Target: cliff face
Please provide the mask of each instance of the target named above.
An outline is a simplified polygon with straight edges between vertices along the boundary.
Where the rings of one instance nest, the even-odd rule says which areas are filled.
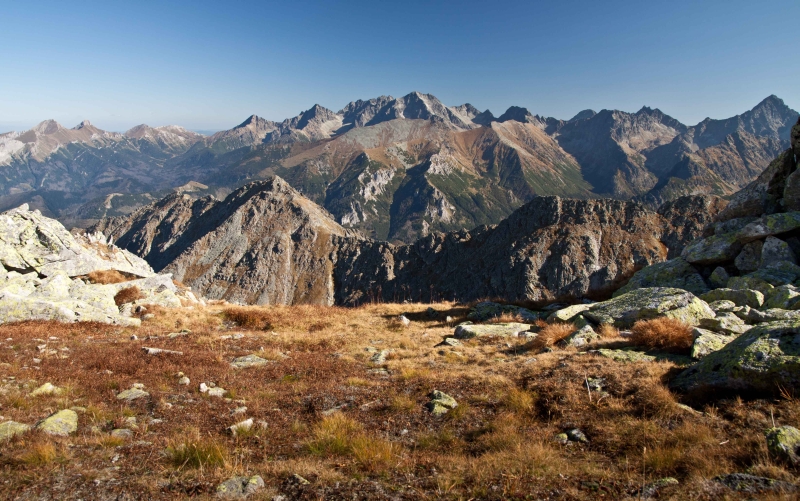
[[[724,205],[718,198],[687,197],[671,205],[663,214],[652,212],[637,203],[612,200],[575,200],[541,196],[526,204],[497,226],[484,226],[468,232],[434,233],[409,245],[398,246],[364,238],[338,225],[327,212],[275,177],[268,181],[250,183],[220,202],[210,197],[194,201],[176,193],[127,217],[103,220],[93,228],[115,238],[118,245],[146,258],[158,270],[163,269],[208,298],[252,304],[356,304],[374,299],[387,300],[473,299],[496,296],[520,300],[549,300],[557,298],[602,295],[643,266],[664,260],[672,253],[680,252],[684,244],[700,235],[700,230]]]

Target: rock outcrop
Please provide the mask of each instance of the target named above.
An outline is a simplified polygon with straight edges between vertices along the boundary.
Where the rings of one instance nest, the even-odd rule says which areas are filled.
[[[198,302],[190,291],[179,291],[169,275],[157,275],[144,260],[109,243],[102,234],[86,235],[72,235],[57,221],[44,217],[37,211],[30,211],[26,205],[0,214],[0,323],[29,320],[92,321],[124,325],[138,325],[140,320],[132,315],[136,307],[147,304],[157,304],[169,307],[181,307],[181,299]],[[93,272],[116,272],[116,276],[123,277],[119,283],[91,283],[90,277]],[[120,290],[134,287],[139,291],[126,303],[118,304],[116,298]]]
[[[608,294],[637,269],[666,259],[671,249],[661,240],[668,239],[674,253],[686,242],[700,235],[700,230],[723,205],[719,200],[695,197],[677,203],[663,215],[650,211],[638,203],[610,200],[575,200],[538,196],[496,226],[484,226],[471,231],[432,234],[411,245],[398,245],[366,239],[338,225],[327,212],[314,204],[276,176],[272,180],[250,183],[222,201],[206,198],[195,201],[177,194],[135,212],[131,217],[102,220],[94,229],[116,239],[117,244],[146,258],[158,270],[167,271],[208,298],[252,304],[290,304],[303,303],[352,305],[375,299],[388,301],[453,299],[468,300],[484,297],[504,297],[510,300],[548,301],[557,298]]]

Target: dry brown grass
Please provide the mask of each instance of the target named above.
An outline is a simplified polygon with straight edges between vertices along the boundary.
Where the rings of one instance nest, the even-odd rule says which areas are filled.
[[[121,289],[114,297],[115,304],[118,306],[122,306],[123,304],[132,303],[136,301],[145,297],[141,291],[137,286],[134,286]]]
[[[654,319],[637,321],[632,327],[630,341],[634,344],[641,347],[669,351],[679,353],[687,352],[691,347],[693,343],[692,328],[688,325],[681,321],[673,318],[664,317]]]
[[[514,313],[505,312],[498,316],[493,317],[488,320],[487,319],[487,323],[529,323],[521,315]]]
[[[129,281],[132,280],[122,273],[116,270],[99,270],[88,273],[87,277],[92,284],[115,284]]]
[[[547,323],[539,331],[536,337],[529,343],[529,347],[535,349],[541,349],[547,347],[552,347],[576,331],[576,327],[571,323]]]
[[[597,331],[601,339],[611,339],[618,338],[620,334],[619,329],[610,324],[605,323],[600,325]]]
[[[59,408],[80,407],[78,432],[66,438],[47,437],[33,431],[4,443],[0,465],[5,490],[26,499],[69,482],[70,492],[85,499],[127,496],[142,499],[206,498],[213,495],[216,484],[234,475],[261,474],[269,487],[262,497],[290,494],[281,487],[294,472],[310,480],[299,499],[380,499],[386,491],[408,499],[619,499],[634,497],[642,482],[673,475],[681,482],[667,497],[674,499],[737,499],[736,493],[705,490],[717,474],[746,471],[797,483],[797,470],[771,461],[766,453],[763,430],[772,425],[800,423],[800,400],[787,391],[780,400],[719,400],[696,404],[699,413],[681,407],[664,383],[676,368],[668,362],[622,364],[588,353],[562,350],[534,355],[509,349],[505,342],[466,341],[454,349],[462,356],[442,356],[434,346],[453,329],[425,315],[428,304],[379,304],[356,308],[252,307],[269,319],[273,329],[241,328],[224,321],[226,305],[176,310],[153,308],[156,317],[138,329],[96,324],[21,323],[0,326],[0,409],[4,419],[33,424]],[[434,388],[453,396],[460,405],[438,419],[423,407]],[[115,395],[135,382],[144,384],[151,398],[122,405]],[[569,427],[580,428],[591,443],[560,446],[552,437]],[[133,441],[110,440],[109,431],[135,416],[139,427]],[[231,370],[229,361],[253,352],[271,360],[263,367]],[[130,336],[133,332],[155,347],[183,351],[183,356],[147,356]],[[236,437],[226,434],[225,427],[251,417],[268,425]],[[27,394],[46,380],[68,390],[58,397],[30,399]],[[396,357],[383,364],[389,373],[376,373],[367,348],[395,350]],[[196,391],[199,382],[215,382],[238,401],[205,396]],[[398,332],[387,328],[395,316],[406,311],[413,323]],[[68,357],[45,357],[31,369],[42,343]],[[170,339],[178,324],[192,331],[191,335]],[[183,372],[193,381],[190,386],[178,386],[176,373]],[[602,380],[602,389],[587,391],[586,380]],[[454,311],[453,305],[438,304],[438,311]],[[230,415],[240,405],[248,411]]]
[[[223,311],[224,317],[228,320],[234,322],[239,326],[246,329],[263,330],[268,330],[272,329],[272,315],[266,310],[262,308],[252,307],[226,307]]]

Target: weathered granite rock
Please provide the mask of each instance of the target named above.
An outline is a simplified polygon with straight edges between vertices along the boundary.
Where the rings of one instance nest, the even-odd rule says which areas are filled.
[[[530,330],[531,324],[515,323],[498,323],[496,324],[461,324],[456,327],[454,334],[455,339],[469,339],[479,337],[489,337],[493,336],[500,337],[516,337],[521,333]]]
[[[789,262],[797,265],[796,260],[793,252],[787,243],[780,239],[769,236],[764,242],[761,254],[760,264],[759,268],[767,268],[772,267],[781,262]]]
[[[768,451],[771,457],[794,465],[800,464],[800,430],[791,426],[782,426],[769,429],[765,433]]]
[[[34,397],[46,395],[57,395],[61,393],[62,389],[55,386],[51,383],[47,382],[49,383],[45,383],[32,392],[31,392],[30,396]]]
[[[13,421],[6,421],[0,424],[0,441],[7,440],[17,435],[22,434],[30,430],[31,426],[27,424]]]
[[[50,435],[63,436],[67,436],[77,431],[78,421],[78,415],[74,410],[66,409],[57,412],[48,417],[37,424],[36,428]]]
[[[756,290],[719,288],[715,289],[700,296],[701,299],[707,302],[711,302],[723,300],[731,301],[738,306],[749,306],[752,308],[760,308],[764,303],[764,294]]]
[[[702,239],[696,240],[685,247],[681,255],[688,263],[702,265],[710,265],[717,264],[732,260],[738,255],[742,248],[742,244],[738,238],[738,233],[729,233],[725,234],[713,235]]]
[[[231,366],[236,369],[240,369],[254,367],[263,366],[269,363],[269,361],[256,355],[251,354],[244,356],[235,358],[231,363]]]
[[[124,250],[107,246],[105,241],[98,242],[89,237],[76,238],[57,221],[43,216],[38,210],[30,211],[28,205],[24,205],[0,214],[0,263],[5,269],[26,273],[32,271],[46,277],[58,273],[63,273],[71,277],[82,275],[98,270],[115,270],[143,277],[154,275],[152,268],[142,259]]]
[[[750,326],[746,325],[745,322],[733,313],[719,313],[716,318],[708,318],[700,320],[700,327],[719,333],[731,336],[737,336],[749,330]]]
[[[258,475],[247,477],[243,477],[237,476],[225,481],[217,486],[216,491],[217,497],[224,499],[243,499],[257,492],[266,486],[262,477]]]
[[[640,491],[639,496],[642,499],[650,499],[655,497],[665,488],[670,486],[679,485],[679,481],[672,477],[665,477],[645,485]]]
[[[568,346],[575,346],[577,349],[585,346],[591,342],[599,339],[600,335],[589,325],[585,325],[575,332],[563,340],[564,344]]]
[[[709,302],[709,306],[714,312],[718,314],[724,312],[732,312],[738,307],[733,301],[727,300],[717,300]]]
[[[744,245],[741,251],[736,257],[734,263],[736,267],[740,272],[745,273],[751,272],[757,270],[761,265],[763,242],[759,240],[757,240]]]
[[[682,258],[680,257],[661,263],[657,263],[646,267],[636,272],[626,285],[613,294],[620,295],[638,289],[650,287],[668,287],[682,289],[698,295],[708,292],[709,288],[702,277],[692,265]]]
[[[764,308],[769,309],[795,310],[800,309],[800,291],[795,286],[789,285],[783,285],[770,290],[766,297]]]
[[[753,494],[769,492],[786,493],[795,492],[799,489],[793,484],[783,481],[741,473],[731,473],[733,474],[721,475],[714,478],[715,481],[735,491],[749,493]]]
[[[726,287],[727,283],[730,278],[730,276],[726,270],[722,267],[718,266],[713,271],[709,277],[708,281],[712,288],[717,288]]]
[[[772,263],[769,267],[762,268],[749,274],[749,276],[762,280],[774,286],[791,284],[800,279],[800,266],[790,262],[782,261]]]
[[[732,197],[729,204],[716,216],[716,221],[723,222],[736,218],[749,217],[759,217],[764,214],[772,214],[782,209],[781,202],[785,180],[795,169],[792,150],[787,150],[780,155],[751,183]]]
[[[789,232],[800,228],[800,212],[786,212],[778,213],[766,214],[759,219],[749,224],[737,232],[736,236],[739,241],[743,243]]]
[[[778,386],[793,387],[800,383],[800,321],[794,320],[760,324],[740,336],[720,350],[705,357],[695,365],[682,372],[671,383],[672,388],[684,391],[689,391],[702,388],[713,388],[734,391],[774,391]]]
[[[456,408],[458,405],[457,401],[451,396],[438,390],[434,390],[430,395],[430,401],[427,405],[428,410],[435,416],[440,416],[445,414],[450,410]]]
[[[676,365],[685,366],[692,364],[695,360],[686,356],[667,353],[655,352],[646,353],[633,348],[611,349],[602,348],[590,351],[590,353],[624,363],[664,361],[675,363]]]
[[[552,313],[547,318],[547,322],[569,322],[591,307],[591,304],[578,304],[563,308]]]
[[[730,278],[727,284],[727,288],[737,290],[753,290],[758,291],[765,295],[769,293],[770,290],[774,288],[774,286],[767,282],[757,277],[745,275],[746,276],[734,277]]]
[[[637,320],[648,319],[664,316],[678,319],[690,325],[697,325],[702,318],[714,318],[715,314],[710,308],[706,302],[698,298],[691,293],[680,289],[655,287],[639,289],[616,297],[610,300],[593,304],[590,309],[584,312],[584,316],[597,323],[605,323],[624,328],[632,326]]]
[[[133,401],[138,399],[145,398],[149,397],[149,393],[140,388],[130,388],[119,393],[116,397],[119,400]]]
[[[694,341],[690,353],[691,357],[698,359],[702,358],[721,349],[734,339],[733,337],[720,334],[701,328],[693,328]]]

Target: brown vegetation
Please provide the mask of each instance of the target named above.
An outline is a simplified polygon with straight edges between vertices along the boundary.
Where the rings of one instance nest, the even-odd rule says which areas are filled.
[[[68,437],[49,437],[35,430],[7,441],[0,456],[0,483],[16,497],[179,499],[212,497],[216,485],[234,475],[262,475],[268,487],[256,499],[287,495],[285,484],[294,473],[310,480],[289,498],[316,499],[398,499],[635,499],[640,485],[671,475],[681,482],[659,496],[668,499],[742,499],[736,492],[721,490],[711,479],[724,473],[745,472],[796,482],[797,469],[771,461],[766,453],[763,430],[773,425],[800,423],[800,400],[787,393],[779,400],[717,400],[695,410],[683,407],[663,383],[676,366],[669,362],[621,363],[571,349],[538,354],[509,350],[505,341],[466,340],[458,347],[433,347],[453,329],[424,315],[428,305],[383,304],[351,309],[316,307],[251,307],[272,325],[268,331],[231,324],[227,306],[173,310],[153,307],[156,317],[136,329],[89,323],[27,322],[0,326],[0,408],[5,419],[32,424],[60,408],[79,408],[79,431]],[[434,388],[453,396],[460,405],[438,419],[424,408]],[[182,356],[146,356],[140,342],[128,340],[131,334],[152,337],[146,345],[184,352]],[[247,353],[271,360],[264,366],[233,371],[228,362]],[[135,383],[142,383],[151,397],[126,404],[115,395]],[[582,429],[590,443],[559,444],[553,437],[571,427]],[[138,426],[132,439],[116,438],[109,433],[134,416]],[[29,398],[29,393],[45,381],[65,389],[60,395]],[[198,392],[201,381],[227,389],[231,401]],[[380,366],[370,362],[367,347],[392,350],[392,356]],[[231,436],[225,428],[250,417],[257,423],[249,432]],[[414,319],[406,330],[388,328],[401,312]],[[560,329],[560,334],[544,334],[556,340],[568,329],[560,324],[539,324],[540,331]],[[191,329],[190,335],[168,338],[177,327]],[[191,379],[189,387],[177,384],[179,371]],[[627,342],[610,331],[605,343]],[[435,308],[449,315],[454,306],[439,303]],[[230,415],[238,407],[247,407],[246,413]],[[42,359],[31,370],[33,357]]]
[[[121,289],[114,297],[115,304],[118,306],[122,306],[123,304],[132,303],[136,301],[145,297],[137,286],[134,286]]]
[[[660,317],[654,319],[637,321],[632,327],[630,341],[634,344],[642,347],[682,353],[687,352],[693,344],[692,327],[681,321],[673,318],[665,317]]]
[[[90,272],[86,277],[87,277],[91,284],[115,284],[129,281],[132,280],[122,273],[116,270],[99,270]]]
[[[566,338],[577,330],[575,326],[571,323],[548,323],[538,331],[537,336],[530,342],[530,348],[539,349],[553,346]]]

